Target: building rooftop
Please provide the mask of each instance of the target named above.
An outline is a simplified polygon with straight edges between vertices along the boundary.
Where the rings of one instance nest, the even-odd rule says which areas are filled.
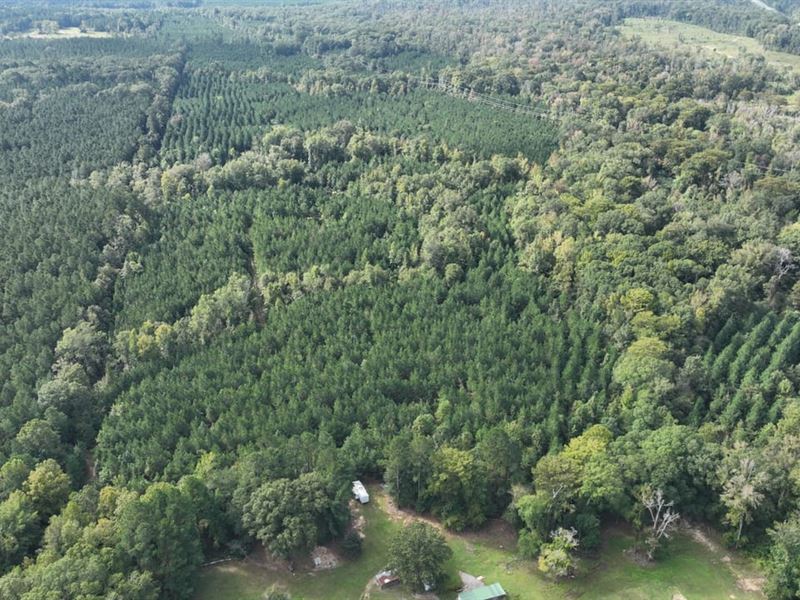
[[[494,583],[494,584],[481,587],[459,594],[458,599],[461,600],[492,600],[498,598],[503,598],[506,596],[506,592],[499,583]]]

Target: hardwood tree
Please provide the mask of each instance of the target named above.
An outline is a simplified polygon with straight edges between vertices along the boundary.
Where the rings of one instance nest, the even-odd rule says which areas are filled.
[[[390,542],[388,567],[400,578],[401,582],[411,590],[419,592],[434,588],[445,579],[444,563],[452,556],[452,552],[441,533],[432,526],[423,522],[417,521],[409,525],[406,525],[394,535]]]

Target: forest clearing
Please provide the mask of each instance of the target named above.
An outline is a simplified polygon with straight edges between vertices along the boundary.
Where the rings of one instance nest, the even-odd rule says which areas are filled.
[[[82,38],[105,39],[113,37],[113,33],[102,31],[86,30],[78,27],[69,27],[65,28],[54,28],[50,30],[39,29],[26,32],[17,33],[13,35],[7,36],[3,39],[18,39],[25,38],[37,40],[53,40]]]
[[[657,18],[629,18],[618,28],[624,35],[641,37],[644,41],[668,48],[685,48],[712,55],[719,55],[733,59],[739,58],[745,53],[761,57],[770,65],[780,69],[786,69],[794,73],[800,74],[800,55],[766,49],[762,44],[750,37],[723,33],[689,23]]]
[[[666,556],[654,565],[641,565],[631,557],[632,533],[628,527],[609,527],[603,531],[604,544],[594,557],[583,558],[575,578],[564,582],[554,582],[540,574],[534,562],[517,556],[515,532],[498,520],[473,533],[447,533],[445,537],[453,550],[453,556],[447,566],[448,577],[437,597],[443,600],[455,600],[459,587],[458,571],[462,571],[481,576],[488,582],[500,581],[512,599],[528,600],[621,598],[627,600],[673,599],[679,593],[688,600],[757,600],[764,597],[757,588],[760,575],[750,560],[720,546],[714,534],[701,534],[700,540],[687,526],[671,541]],[[370,580],[384,567],[388,557],[387,543],[392,533],[404,523],[421,518],[416,514],[393,507],[391,499],[380,486],[372,485],[370,489],[371,503],[356,509],[366,520],[363,556],[354,562],[343,560],[341,565],[331,570],[315,571],[311,565],[290,574],[285,565],[267,564],[256,556],[203,568],[194,600],[262,600],[265,592],[273,587],[288,591],[292,597],[304,600],[349,600],[356,598],[407,600],[421,597],[399,589],[380,590]]]

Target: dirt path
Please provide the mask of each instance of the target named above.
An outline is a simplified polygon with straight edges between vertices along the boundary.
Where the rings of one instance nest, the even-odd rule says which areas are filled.
[[[720,546],[710,539],[704,531],[699,526],[687,526],[687,530],[693,539],[705,547],[713,553],[720,553],[722,550]]]
[[[394,521],[406,524],[419,521],[424,522],[436,528],[447,538],[453,537],[441,524],[430,518],[399,508],[389,494],[381,487],[373,488],[371,486],[369,490],[371,501],[375,503]],[[405,600],[413,598],[415,600],[439,600],[438,596],[432,593],[416,594],[409,594],[400,589],[395,588],[398,600]],[[369,600],[371,593],[377,590],[377,584],[372,576],[362,593],[360,600]],[[360,511],[355,511],[358,516],[363,519]]]
[[[371,577],[368,582],[359,600],[369,600],[371,592],[375,589],[377,585],[375,581],[374,577]]]
[[[93,450],[89,450],[86,454],[85,461],[85,473],[88,481],[94,481],[96,478],[97,472],[96,474],[97,461],[95,460]]]
[[[392,497],[382,490],[375,494],[375,498],[378,502],[386,514],[393,520],[408,524],[412,522],[425,522],[440,531],[447,537],[453,537],[440,523],[433,519],[408,510],[399,508],[394,501]]]
[[[247,258],[247,264],[246,266],[252,289],[255,296],[252,303],[252,314],[255,321],[259,326],[263,326],[265,322],[265,316],[263,294],[255,263],[254,248],[250,232],[252,227],[252,223],[247,223],[245,241],[239,244]]]
[[[765,577],[757,575],[738,565],[725,553],[725,549],[717,542],[709,536],[707,532],[700,526],[690,524],[686,524],[686,530],[694,540],[702,545],[719,559],[728,569],[736,579],[737,586],[743,591],[762,594],[764,585],[766,581]]]

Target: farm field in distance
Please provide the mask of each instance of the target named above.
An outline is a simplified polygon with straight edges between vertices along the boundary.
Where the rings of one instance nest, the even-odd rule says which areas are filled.
[[[695,49],[706,54],[734,58],[740,57],[743,52],[763,57],[772,66],[781,69],[787,69],[796,74],[800,74],[800,55],[766,49],[762,44],[750,37],[722,33],[700,26],[677,21],[658,18],[629,18],[618,28],[624,35],[641,37],[645,41],[667,48],[685,47]]]
[[[114,37],[114,34],[104,31],[83,30],[78,27],[69,27],[67,28],[62,28],[51,31],[44,31],[34,30],[3,37],[6,39],[23,39],[25,38],[37,40],[53,40],[82,38],[101,39],[106,39]]]

